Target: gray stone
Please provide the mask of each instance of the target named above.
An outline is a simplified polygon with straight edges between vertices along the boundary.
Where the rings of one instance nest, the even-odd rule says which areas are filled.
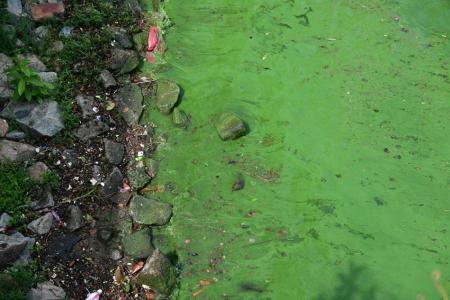
[[[37,72],[44,72],[48,69],[46,67],[38,57],[34,54],[27,54],[25,57],[29,62],[28,66]],[[19,56],[22,58],[23,58],[23,56]]]
[[[48,83],[55,83],[57,81],[58,77],[56,72],[39,72],[38,75],[42,80]]]
[[[82,125],[76,130],[75,135],[76,137],[83,141],[86,141],[90,139],[100,135],[108,131],[109,131],[109,126],[101,121],[97,120],[92,120]]]
[[[114,35],[114,39],[118,44],[121,47],[127,49],[129,49],[133,47],[133,43],[131,39],[131,37],[124,28],[111,27],[110,29],[111,31]]]
[[[93,165],[92,170],[92,178],[96,180],[98,182],[100,182],[102,180],[102,176],[101,167],[98,165]]]
[[[34,238],[24,237],[21,233],[17,232],[12,235],[11,236],[19,238],[23,238],[27,240],[27,244],[25,248],[21,253],[19,257],[14,263],[15,267],[16,266],[22,265],[20,266],[28,265],[31,261],[31,253],[33,249],[35,243],[35,239]]]
[[[149,183],[151,181],[152,177],[151,177],[147,174],[145,165],[143,160],[135,161],[137,160],[131,160],[128,165],[127,168],[127,173],[130,184],[133,188],[135,190],[139,190]]]
[[[150,225],[164,225],[168,223],[172,215],[172,208],[170,204],[143,197],[139,195],[135,195],[131,200],[129,210],[134,222],[141,224]]]
[[[138,15],[142,13],[142,8],[139,2],[139,0],[125,0],[125,3],[134,14],[138,14]]]
[[[64,45],[62,41],[57,41],[53,42],[53,44],[52,51],[57,52],[59,52],[63,50],[64,49]]]
[[[184,111],[177,109],[179,108],[175,108],[173,109],[172,120],[175,126],[180,127],[187,127],[189,123],[189,117]]]
[[[77,95],[75,99],[79,107],[81,108],[82,112],[82,117],[84,118],[88,118],[96,114],[94,110],[95,104],[95,100],[93,96],[81,95]]]
[[[84,226],[84,222],[82,212],[81,210],[78,206],[74,205],[70,205],[68,209],[69,213],[69,217],[67,223],[67,229],[71,231],[74,231]]]
[[[140,32],[133,35],[133,40],[135,47],[137,51],[141,52],[146,50],[147,44],[148,33],[146,32]]]
[[[4,137],[7,133],[9,128],[7,121],[3,119],[0,119],[0,137]]]
[[[245,135],[249,132],[245,123],[245,122],[233,113],[227,112],[221,115],[216,122],[215,126],[219,135],[222,140],[231,140],[236,139]]]
[[[151,231],[147,228],[143,229],[135,232],[124,236],[122,240],[122,244],[125,255],[126,255],[134,259],[146,258],[152,254],[154,250],[151,241]]]
[[[22,236],[22,237],[15,235],[9,236],[4,234],[0,234],[0,268],[3,268],[9,264],[14,263],[20,256],[26,247],[28,243],[28,239]]]
[[[6,134],[6,138],[9,139],[13,140],[18,141],[22,140],[26,138],[26,134],[24,132],[16,130],[12,130],[14,131],[11,131]]]
[[[156,160],[151,158],[146,158],[144,161],[144,163],[146,167],[147,174],[152,178],[156,177],[157,174],[159,169],[159,161]]]
[[[110,255],[111,259],[116,261],[121,259],[123,256],[121,252],[119,250],[115,249],[113,250],[112,250]]]
[[[7,11],[12,14],[16,16],[21,16],[21,15],[23,11],[21,0],[7,0]]]
[[[2,213],[2,215],[0,217],[0,232],[3,231],[9,226],[11,217],[6,213]]]
[[[74,28],[75,27],[69,26],[65,26],[60,30],[59,35],[60,37],[64,37],[67,38],[71,36],[72,36],[72,32]]]
[[[177,276],[176,271],[174,267],[171,263],[169,259],[158,249],[156,249],[151,256],[147,258],[145,265],[136,278],[135,282],[140,285],[145,285],[149,287],[153,290],[157,292],[157,294],[169,296],[175,287],[177,280]]]
[[[80,159],[79,161],[78,155],[76,151],[71,149],[65,149],[62,153],[62,159],[66,161],[65,165],[69,167],[78,167],[79,165]]]
[[[116,167],[114,167],[112,171],[107,177],[105,181],[104,185],[101,190],[101,194],[106,198],[110,197],[117,193],[119,191],[123,184],[123,176],[120,170]]]
[[[126,50],[117,48],[113,48],[110,60],[110,68],[119,74],[123,74],[128,73],[132,71],[138,67],[139,63],[139,58],[136,52],[132,50]]]
[[[12,96],[13,92],[8,82],[8,80],[6,72],[9,68],[13,66],[14,64],[11,58],[2,53],[0,53],[0,101],[4,101],[8,99]]]
[[[132,195],[132,193],[128,192],[120,192],[122,193],[118,193],[111,198],[112,202],[116,204],[124,206],[128,205],[128,203]]]
[[[106,243],[111,239],[113,235],[113,231],[112,228],[104,227],[103,228],[99,228],[97,231],[97,236],[100,241],[104,243]]]
[[[34,28],[32,38],[34,42],[39,42],[41,41],[48,36],[49,32],[49,27],[44,25]]]
[[[143,110],[143,97],[141,89],[138,85],[133,83],[130,83],[123,86],[117,93],[114,97],[115,101],[117,102],[117,106],[120,112],[127,123],[130,126],[138,124],[141,115]]]
[[[17,121],[20,124],[27,128],[33,133],[39,136],[43,136],[52,137],[61,131],[64,127],[61,113],[57,101],[48,101],[40,103],[24,103],[10,102],[0,114],[3,117]]]
[[[31,209],[36,211],[41,209],[53,207],[55,204],[53,196],[49,190],[44,190],[46,191],[43,191],[37,195],[37,199],[33,200],[30,205]]]
[[[0,161],[6,161],[4,160],[15,161],[25,161],[30,159],[36,154],[35,147],[27,144],[6,140],[0,140]]]
[[[37,162],[35,163],[27,169],[28,176],[36,182],[41,183],[41,185],[44,181],[44,174],[50,169],[42,162]]]
[[[51,212],[49,212],[44,215],[28,224],[27,228],[31,231],[37,234],[41,235],[45,234],[49,232],[53,224],[53,220],[54,220],[53,216]]]
[[[175,82],[168,80],[159,80],[157,84],[156,101],[156,106],[162,113],[166,114],[170,114],[172,110],[178,102],[180,94],[180,88]]]
[[[107,70],[103,70],[100,74],[100,77],[103,84],[105,88],[109,88],[117,86],[117,83],[112,73]]]
[[[66,299],[66,295],[65,291],[61,288],[55,285],[52,282],[48,281],[42,283],[38,283],[36,288],[31,289],[27,296],[27,300],[62,300]]]
[[[117,165],[121,163],[124,155],[125,149],[124,145],[112,141],[107,139],[103,139],[104,143],[106,157],[111,164]]]

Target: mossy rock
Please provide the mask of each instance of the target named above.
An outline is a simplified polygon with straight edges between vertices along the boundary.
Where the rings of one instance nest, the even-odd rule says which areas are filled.
[[[136,223],[148,225],[163,225],[167,224],[170,220],[172,213],[172,208],[170,204],[162,202],[136,195],[131,200],[129,208],[131,216]]]
[[[142,52],[146,50],[147,44],[147,38],[148,34],[145,32],[140,32],[133,35],[133,42],[137,51]]]
[[[180,88],[176,82],[168,80],[159,80],[157,84],[156,101],[156,105],[159,111],[165,114],[171,114],[172,110],[177,104],[179,100],[180,92]]]
[[[235,114],[230,112],[224,112],[218,119],[215,125],[218,133],[222,140],[232,140],[240,138],[248,133],[248,128],[245,122],[239,117]]]
[[[174,108],[172,116],[172,120],[175,126],[180,127],[187,127],[189,123],[189,117],[184,111],[177,109],[179,108]]]
[[[151,241],[151,233],[149,227],[144,229],[140,230],[130,234],[123,237],[122,242],[123,249],[125,254],[130,257],[136,259],[144,258],[148,257],[152,254],[154,250]]]

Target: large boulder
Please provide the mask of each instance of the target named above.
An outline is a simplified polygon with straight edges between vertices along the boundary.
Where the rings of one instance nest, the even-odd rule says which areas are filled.
[[[215,125],[218,133],[222,140],[229,140],[236,139],[247,134],[248,130],[247,126],[243,120],[233,113],[227,112],[221,115],[218,119]]]
[[[177,107],[173,109],[172,120],[175,126],[180,127],[187,127],[189,124],[189,117],[185,111],[179,110]]]
[[[139,56],[135,51],[131,50],[127,50],[116,48],[112,50],[110,61],[110,67],[112,70],[121,74],[129,73],[138,67],[139,63]]]
[[[169,80],[159,80],[157,84],[156,101],[156,106],[162,113],[166,114],[170,114],[172,110],[178,102],[180,94],[180,88],[177,83]]]
[[[30,159],[36,154],[35,147],[27,144],[6,140],[0,140],[0,161],[6,161],[4,160],[13,161],[25,161]]]
[[[27,300],[62,300],[66,299],[66,295],[65,291],[61,288],[55,285],[52,282],[48,281],[47,282],[39,283],[37,284],[36,288],[31,289],[27,296]]]
[[[168,223],[172,215],[172,208],[170,204],[150,199],[144,197],[139,195],[135,195],[131,200],[129,210],[134,222],[141,224],[150,225],[164,225]]]
[[[175,269],[168,258],[157,248],[150,257],[148,257],[144,266],[137,277],[134,282],[140,285],[145,285],[149,287],[156,292],[161,295],[169,296],[173,290],[176,284],[177,280],[177,274]]]
[[[41,136],[52,137],[61,131],[64,127],[61,112],[57,102],[53,101],[47,101],[40,103],[24,103],[10,102],[0,114],[3,117],[14,120],[31,131],[34,135]]]
[[[143,97],[141,89],[138,85],[133,83],[129,83],[120,88],[114,98],[117,104],[118,109],[129,126],[138,124],[141,115],[143,110]]]
[[[145,258],[149,256],[153,253],[154,249],[151,242],[151,234],[150,229],[146,228],[143,229],[130,234],[124,235],[122,239],[122,244],[124,252],[126,255],[134,259]]]
[[[78,128],[74,134],[76,137],[83,141],[86,141],[90,139],[98,136],[108,131],[109,131],[109,126],[105,123],[101,121],[95,119],[83,124]]]
[[[21,254],[25,249],[28,243],[28,238],[21,236],[11,236],[0,234],[0,269],[6,266],[9,264],[13,263],[19,258]]]

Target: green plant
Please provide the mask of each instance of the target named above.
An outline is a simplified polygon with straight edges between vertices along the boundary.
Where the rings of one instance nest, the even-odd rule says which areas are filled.
[[[0,274],[0,299],[17,300],[25,300],[28,292],[33,285],[35,280],[33,269],[28,267],[21,266],[17,268],[11,268]]]
[[[14,87],[14,91],[13,98],[16,101],[36,101],[40,102],[46,97],[50,96],[51,89],[55,89],[53,85],[42,80],[37,73],[28,66],[29,61],[25,59],[20,59],[16,57],[14,59],[15,65],[7,70],[7,75],[11,78],[11,82]]]
[[[43,175],[43,185],[48,187],[53,190],[55,190],[59,185],[60,178],[59,177],[55,172],[46,170]]]
[[[24,221],[23,214],[30,199],[29,198],[28,194],[35,185],[28,176],[24,166],[14,163],[6,163],[2,162],[0,165],[0,182],[2,183],[2,187],[0,190],[0,212],[7,212],[11,215],[13,224],[19,224]]]

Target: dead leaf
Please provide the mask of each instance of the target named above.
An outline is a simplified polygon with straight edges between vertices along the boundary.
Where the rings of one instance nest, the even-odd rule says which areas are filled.
[[[144,262],[142,261],[140,261],[136,263],[131,267],[130,273],[131,271],[131,274],[134,274],[141,270],[144,266]]]
[[[202,288],[198,291],[191,294],[193,295],[191,296],[196,297],[201,294],[204,290],[204,288]]]
[[[116,284],[121,285],[125,278],[124,272],[122,266],[118,266],[115,271],[114,276],[114,280]]]
[[[156,295],[154,291],[150,290],[151,291],[145,291],[145,295],[147,300],[153,300],[155,299],[155,295]]]
[[[214,283],[212,280],[208,279],[204,280],[200,280],[199,282],[200,286],[208,286]]]

